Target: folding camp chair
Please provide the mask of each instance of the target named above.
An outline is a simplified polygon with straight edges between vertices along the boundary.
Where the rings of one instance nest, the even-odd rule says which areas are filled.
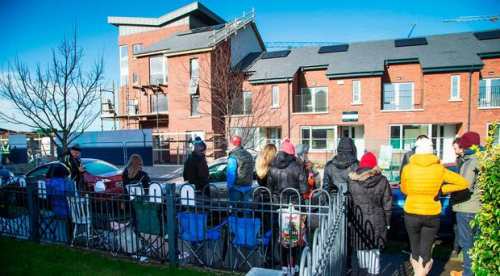
[[[73,232],[73,237],[71,243],[72,246],[75,240],[79,237],[85,238],[87,248],[89,244],[89,240],[95,239],[97,237],[93,230],[92,223],[92,219],[90,209],[90,201],[88,195],[83,196],[85,197],[77,196],[68,196],[67,199],[72,221],[74,225]]]
[[[164,205],[147,201],[142,198],[135,198],[132,203],[133,205],[135,217],[134,218],[134,223],[137,236],[140,240],[141,244],[138,254],[140,256],[146,256],[155,258],[160,260],[164,260],[166,256],[168,247],[166,243],[168,236],[166,232],[166,216],[163,207]]]
[[[252,266],[249,259],[256,254],[258,254],[260,258],[258,259],[265,259],[266,255],[266,249],[269,244],[272,237],[272,231],[270,230],[261,235],[261,220],[258,218],[248,218],[246,217],[242,218],[234,216],[228,217],[229,232],[232,238],[231,244],[243,261],[238,262],[238,258],[236,258],[232,269],[239,269],[242,265],[246,263],[250,269]],[[243,254],[243,250],[248,250],[247,254]]]
[[[207,222],[207,215],[205,212],[197,213],[189,211],[178,213],[179,229],[179,235],[181,240],[190,253],[197,261],[200,265],[205,265],[204,258],[199,254],[204,253],[204,249],[209,248],[213,250],[206,256],[210,256],[208,263],[208,265],[212,265],[216,256],[219,255],[220,248],[218,248],[218,242],[222,239],[221,230],[225,222],[222,223],[212,228],[208,229]]]

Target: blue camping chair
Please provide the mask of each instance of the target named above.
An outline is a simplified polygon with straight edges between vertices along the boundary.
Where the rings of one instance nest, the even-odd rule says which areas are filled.
[[[228,218],[229,232],[232,238],[231,243],[232,247],[236,250],[237,254],[242,258],[242,262],[238,262],[238,258],[236,258],[232,269],[239,269],[241,265],[246,263],[250,269],[252,265],[250,262],[250,258],[256,254],[258,254],[260,258],[258,259],[265,259],[266,255],[266,249],[269,245],[272,235],[272,231],[270,230],[261,235],[261,220],[258,218],[252,218],[231,216]],[[243,250],[247,250],[247,254],[243,254]]]
[[[197,213],[189,211],[178,213],[179,231],[179,235],[183,245],[189,250],[191,254],[201,265],[205,265],[205,263],[200,255],[206,247],[212,248],[211,254],[205,254],[211,257],[207,265],[212,265],[216,255],[219,253],[218,242],[222,239],[221,230],[225,223],[224,222],[214,227],[209,229],[207,225],[207,215],[205,212]],[[210,244],[213,246],[208,246]]]

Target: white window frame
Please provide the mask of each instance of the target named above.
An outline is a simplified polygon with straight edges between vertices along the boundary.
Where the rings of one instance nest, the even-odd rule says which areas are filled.
[[[127,103],[127,115],[137,115],[139,112],[138,104],[138,100],[136,99],[129,99]],[[133,112],[131,112],[131,107],[135,108]],[[133,102],[133,104],[130,103]]]
[[[309,151],[312,152],[318,152],[331,151],[335,150],[336,144],[335,146],[338,137],[337,134],[337,126],[333,125],[328,125],[324,126],[301,126],[300,129],[300,143],[303,144],[303,140],[302,131],[305,129],[309,130]],[[333,142],[331,148],[328,148],[328,140],[327,142],[326,140],[327,146],[325,149],[314,149],[312,143],[313,139],[312,134],[312,130],[319,130],[325,129],[329,129],[333,130]]]
[[[394,126],[400,126],[399,137],[401,148],[394,148],[394,150],[405,151],[409,150],[404,148],[404,147],[403,128],[405,126],[427,126],[428,128],[427,134],[426,135],[431,138],[432,138],[432,128],[433,124],[413,124],[409,123],[411,124],[390,124],[389,127],[389,145],[391,145],[391,139],[392,141],[391,132],[391,128]]]
[[[244,91],[242,94],[243,99],[242,102],[243,106],[242,107],[242,114],[244,115],[248,115],[252,113],[252,110],[248,111],[247,112],[246,107],[248,105],[244,104],[246,103],[245,99],[248,98],[244,96],[249,95],[250,95],[249,100],[250,98],[250,104],[252,109],[253,107],[253,105],[252,92],[248,91]]]
[[[189,60],[189,69],[190,79],[199,79],[200,75],[200,68],[199,59],[197,58],[192,58],[190,59]],[[197,75],[193,75],[194,70],[193,69],[193,61],[196,61],[197,67]]]
[[[352,80],[352,104],[361,104],[362,102],[361,98],[362,93],[361,88],[361,81],[359,80]],[[356,97],[356,93],[357,95],[357,100]]]
[[[496,80],[500,80],[500,78],[482,78],[484,79],[480,79],[480,81],[485,81],[485,99],[486,105],[481,105],[481,97],[479,100],[479,107],[487,109],[488,108],[496,108],[500,107],[499,105],[492,105],[492,96],[491,81]],[[477,93],[480,94],[480,93],[481,92]]]
[[[137,54],[138,52],[143,50],[143,43],[134,43],[136,44],[132,44],[132,52],[133,54]]]
[[[119,46],[119,50],[120,70],[120,86],[123,86],[128,85],[129,70],[128,57],[128,46],[129,45],[125,44]],[[125,56],[123,58],[122,55],[125,48],[127,52]]]
[[[459,75],[452,75],[450,78],[450,101],[460,101],[461,99],[461,93],[460,88],[461,76]],[[456,95],[454,95],[454,87],[453,82],[454,84],[454,79],[457,79]]]
[[[280,104],[280,94],[279,87],[278,85],[274,85],[273,87],[272,85],[271,102],[271,107],[274,108],[279,108]]]
[[[155,113],[153,114],[159,113],[157,114],[167,113],[168,111],[168,95],[166,94],[160,93],[164,95],[166,100],[166,105],[165,109],[167,110],[160,110],[158,103],[159,103],[159,98],[160,92],[156,92],[158,93],[152,94],[150,95],[149,100],[149,109],[150,113]],[[153,107],[153,103],[154,103],[158,106]],[[156,110],[156,111],[154,110],[155,108]]]
[[[307,87],[301,88],[301,95],[304,95],[304,91],[306,90],[310,90],[311,92],[311,99],[312,111],[310,112],[297,112],[300,113],[328,113],[329,107],[329,94],[328,87],[326,86],[319,86],[317,87]],[[326,92],[326,111],[316,111],[316,93],[321,90],[322,90]]]
[[[161,59],[161,63],[162,67],[161,71],[162,77],[162,83],[160,84],[164,84],[167,82],[166,71],[166,63],[165,56],[161,55],[156,55],[158,56],[151,56],[149,59],[149,82],[151,85],[151,78],[152,70],[151,72],[152,66],[151,66],[153,59]],[[157,73],[159,72],[154,72]]]
[[[383,86],[383,101],[385,98],[385,86],[388,85],[393,85],[394,87],[394,96],[395,100],[394,105],[395,105],[395,109],[383,109],[381,110],[388,111],[410,111],[416,109],[414,108],[415,94],[415,86],[414,82],[402,82],[400,83],[384,83]],[[403,84],[411,84],[411,106],[413,106],[409,109],[401,109],[399,108],[400,102],[400,85],[402,85]]]
[[[200,109],[200,96],[196,94],[192,94],[194,95],[190,95],[190,117],[197,117],[201,116]],[[196,114],[193,113],[193,99],[194,99],[196,98],[198,103],[196,111]]]

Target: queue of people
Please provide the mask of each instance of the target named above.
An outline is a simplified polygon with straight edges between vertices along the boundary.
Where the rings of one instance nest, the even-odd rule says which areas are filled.
[[[280,202],[283,191],[291,187],[298,192],[300,198],[288,197],[288,201],[295,203],[311,200],[311,190],[321,188],[330,193],[340,193],[350,198],[349,218],[351,249],[357,258],[358,266],[370,275],[380,274],[380,251],[386,243],[391,220],[392,192],[389,182],[378,167],[377,157],[372,152],[365,152],[358,162],[357,157],[357,149],[352,139],[345,137],[341,138],[337,147],[337,154],[326,163],[322,180],[317,170],[307,156],[307,146],[303,145],[294,146],[289,139],[284,139],[279,148],[272,144],[267,144],[255,159],[243,146],[242,138],[234,135],[230,140],[229,151],[226,168],[228,197],[231,202],[252,202],[252,187],[254,176],[259,185],[269,188],[273,202]],[[439,230],[441,207],[439,195],[452,193],[453,210],[456,214],[457,228],[457,242],[464,254],[463,274],[457,271],[455,275],[472,275],[469,251],[478,230],[471,227],[470,222],[480,208],[480,188],[476,185],[478,173],[478,162],[475,155],[479,149],[480,138],[477,133],[468,132],[454,142],[459,173],[452,172],[441,164],[439,157],[435,155],[432,142],[426,135],[418,136],[414,148],[406,154],[401,167],[401,191],[406,197],[404,208],[404,223],[408,234],[411,251],[410,260],[416,275],[427,275],[433,266],[432,251],[435,238]],[[207,145],[198,136],[193,142],[193,149],[185,161],[183,173],[184,180],[193,185],[196,191],[201,192],[210,198],[209,174],[206,156]],[[149,176],[143,170],[142,158],[134,153],[123,172],[123,184],[140,183],[147,189],[150,181]],[[74,145],[65,159],[65,163],[72,179],[79,185],[83,180],[84,169],[80,161],[80,148]]]

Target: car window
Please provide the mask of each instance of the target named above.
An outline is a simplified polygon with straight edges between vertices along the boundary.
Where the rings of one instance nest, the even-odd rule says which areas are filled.
[[[220,164],[215,164],[209,167],[209,181],[212,182],[225,182],[226,180],[226,171],[227,163],[218,163]]]
[[[100,175],[107,174],[119,171],[119,169],[115,166],[107,162],[100,160],[91,160],[93,161],[89,161],[83,162],[83,165],[86,171],[92,175],[98,176]]]
[[[49,170],[49,166],[51,165],[47,165],[38,168],[31,172],[26,176],[27,181],[30,183],[36,182],[39,180],[44,180]]]

